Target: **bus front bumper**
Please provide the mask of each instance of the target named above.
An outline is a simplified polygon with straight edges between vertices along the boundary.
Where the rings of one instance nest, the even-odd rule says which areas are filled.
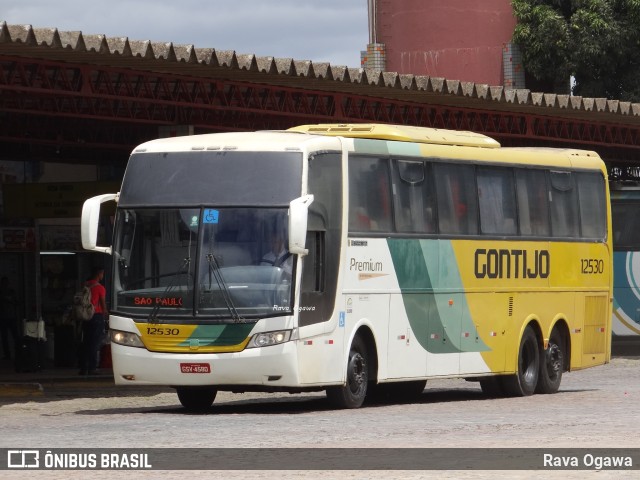
[[[115,383],[119,385],[162,385],[167,386],[230,385],[265,387],[276,389],[299,387],[298,363],[295,342],[290,341],[283,344],[259,348],[246,349],[240,352],[207,354],[163,353],[149,351],[143,348],[130,347],[112,343],[111,348]]]

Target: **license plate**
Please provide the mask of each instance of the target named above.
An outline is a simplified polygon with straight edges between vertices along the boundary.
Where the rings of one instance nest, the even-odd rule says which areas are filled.
[[[209,363],[180,363],[181,374],[182,373],[192,374],[190,373],[198,374],[206,374],[211,372],[211,368]]]

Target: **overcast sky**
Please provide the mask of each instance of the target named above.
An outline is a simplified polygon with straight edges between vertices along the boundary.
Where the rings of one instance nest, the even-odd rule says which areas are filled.
[[[101,34],[132,39],[179,44],[193,44],[197,47],[209,47],[218,50],[234,50],[239,54],[253,53],[259,56],[291,57],[297,60],[309,60],[353,67],[360,67],[360,51],[366,49],[368,37],[367,0],[116,0],[97,2],[88,0],[6,0],[0,13],[0,19],[10,24],[31,24],[34,28],[55,26],[59,30],[81,31],[85,34]]]

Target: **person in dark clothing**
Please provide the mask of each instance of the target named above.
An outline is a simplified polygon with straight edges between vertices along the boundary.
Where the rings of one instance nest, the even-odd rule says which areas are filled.
[[[3,353],[3,359],[11,359],[10,336],[14,347],[18,340],[18,324],[17,305],[18,305],[16,292],[11,287],[7,277],[0,278],[0,334]]]
[[[91,291],[91,302],[95,309],[93,317],[89,320],[82,323],[82,340],[80,360],[80,375],[96,375],[97,369],[98,354],[105,329],[105,322],[108,314],[106,304],[106,288],[100,283],[104,278],[104,268],[95,268],[91,276],[84,285],[89,287]]]
[[[270,265],[282,268],[290,277],[292,273],[293,258],[286,248],[283,236],[274,233],[271,237],[271,249],[262,258],[260,264],[263,265]]]

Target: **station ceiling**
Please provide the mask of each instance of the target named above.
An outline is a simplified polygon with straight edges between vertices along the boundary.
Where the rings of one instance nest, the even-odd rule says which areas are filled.
[[[134,145],[158,136],[159,128],[190,124],[196,133],[236,130],[281,129],[304,123],[382,122],[476,131],[493,137],[506,145],[568,146],[595,150],[611,162],[635,163],[640,151],[640,104],[610,100],[541,93],[425,76],[406,75],[285,58],[262,57],[209,48],[109,37],[1,22],[0,31],[0,142],[3,146],[2,158],[34,157],[48,161],[63,156],[66,161],[124,162]]]

